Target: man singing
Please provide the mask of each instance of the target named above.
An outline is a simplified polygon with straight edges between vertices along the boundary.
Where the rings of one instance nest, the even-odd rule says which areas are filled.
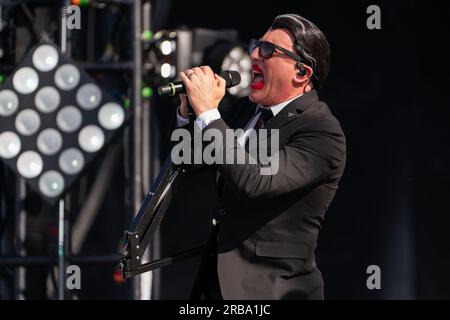
[[[243,108],[235,107],[229,119],[223,119],[217,107],[225,94],[225,81],[206,66],[190,69],[180,74],[187,91],[187,96],[196,116],[195,122],[202,130],[217,129],[226,136],[225,130],[241,128],[245,131],[232,143],[217,142],[225,154],[234,151],[248,152],[248,131],[264,129],[279,130],[278,169],[275,174],[261,175],[261,162],[240,164],[232,163],[214,164],[209,168],[217,172],[217,191],[219,195],[221,210],[212,231],[212,238],[217,241],[217,247],[205,256],[195,288],[196,294],[207,298],[242,299],[324,299],[322,275],[316,266],[314,253],[319,231],[326,211],[334,196],[344,169],[346,156],[346,142],[341,126],[326,104],[320,101],[317,92],[328,74],[330,63],[330,52],[328,42],[321,30],[308,20],[296,14],[285,14],[276,17],[269,29],[259,40],[251,40],[249,47],[253,66],[253,78],[249,100],[253,103]],[[178,127],[189,123],[186,96],[181,96],[181,104],[177,116]]]

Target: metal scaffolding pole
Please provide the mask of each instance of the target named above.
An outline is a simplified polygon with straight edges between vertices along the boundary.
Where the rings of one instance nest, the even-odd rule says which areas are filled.
[[[133,106],[134,110],[133,119],[133,199],[133,214],[136,214],[139,210],[141,206],[143,198],[142,169],[142,154],[143,156],[142,148],[143,144],[142,133],[142,101],[141,97],[142,77],[142,49],[141,44],[142,22],[142,0],[135,0],[133,3],[133,61],[134,65],[133,70]],[[141,277],[136,277],[132,282],[134,300],[148,295],[143,291],[143,287],[141,281]],[[151,278],[147,280],[151,282]]]
[[[64,199],[60,199],[59,203],[58,212],[58,282],[58,300],[65,300],[66,270],[68,262],[67,258],[71,253],[67,250],[68,246],[67,242],[70,237],[70,226],[68,217],[65,214],[65,203]],[[70,0],[62,0],[61,21],[61,52],[70,58],[71,49],[69,31],[67,28],[67,8],[70,4]]]
[[[25,241],[26,234],[26,214],[24,206],[24,201],[26,197],[26,186],[24,178],[16,177],[16,197],[15,220],[15,255],[21,257],[25,255],[25,253],[23,245]],[[14,299],[19,300],[25,300],[25,273],[26,271],[24,267],[20,267],[15,269],[14,274]]]

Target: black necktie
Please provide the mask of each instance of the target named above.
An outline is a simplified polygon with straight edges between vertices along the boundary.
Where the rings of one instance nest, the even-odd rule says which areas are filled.
[[[260,129],[264,129],[267,122],[274,116],[272,111],[270,109],[266,109],[260,108],[259,111],[260,115],[253,129],[256,130],[250,135],[256,135],[257,142],[259,139],[259,134],[257,133]],[[246,140],[245,145],[245,149],[248,153],[250,145],[249,142],[251,138],[249,135]],[[257,144],[259,143],[258,141]]]
[[[264,128],[265,124],[273,117],[273,112],[269,109],[265,109],[261,108],[260,115],[260,116],[254,128],[256,130],[263,128]]]

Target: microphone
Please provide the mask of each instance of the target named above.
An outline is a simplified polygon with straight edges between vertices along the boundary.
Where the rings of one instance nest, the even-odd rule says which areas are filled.
[[[161,86],[157,89],[160,96],[168,95],[169,96],[174,96],[181,93],[186,93],[186,89],[182,81],[179,81],[171,83]],[[224,70],[219,73],[219,76],[226,80],[226,89],[237,85],[240,83],[241,79],[239,72],[230,70]]]

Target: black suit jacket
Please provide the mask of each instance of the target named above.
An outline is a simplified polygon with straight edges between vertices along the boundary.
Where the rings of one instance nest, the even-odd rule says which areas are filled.
[[[334,196],[344,169],[346,156],[346,144],[344,135],[338,120],[334,117],[325,103],[319,100],[317,93],[313,90],[291,102],[266,124],[266,129],[279,129],[279,171],[274,175],[260,175],[261,164],[218,164],[214,167],[220,174],[224,182],[218,191],[224,214],[220,219],[218,242],[218,255],[217,272],[223,299],[323,299],[323,283],[321,275],[316,266],[314,252],[320,227],[326,211]],[[217,120],[204,129],[218,129],[225,135],[225,129],[244,128],[255,112],[255,105],[246,105],[232,110],[229,117]],[[230,152],[237,152],[240,147],[237,143],[218,143],[224,155]]]

